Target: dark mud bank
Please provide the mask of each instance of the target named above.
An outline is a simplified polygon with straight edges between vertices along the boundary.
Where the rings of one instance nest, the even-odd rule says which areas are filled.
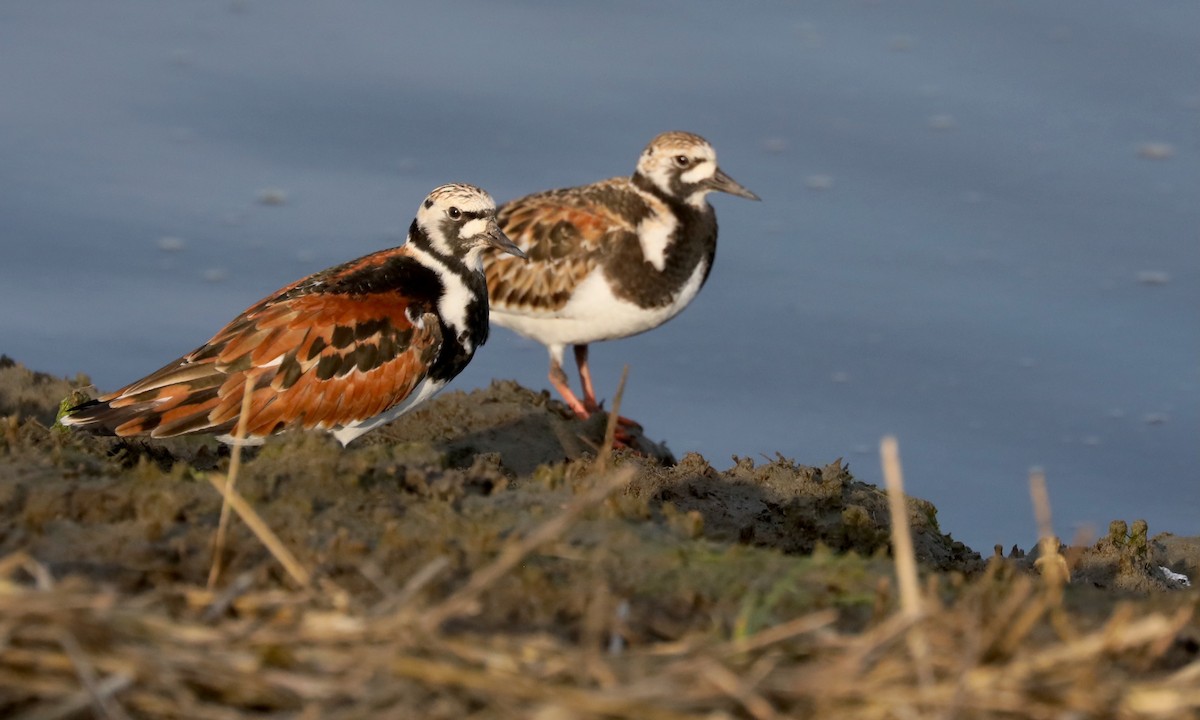
[[[581,423],[549,396],[501,380],[480,391],[443,393],[436,401],[343,449],[324,435],[283,437],[248,455],[237,486],[281,537],[321,571],[344,582],[362,581],[356,567],[367,561],[383,577],[412,572],[416,548],[433,546],[469,565],[469,556],[490,551],[490,543],[561,505],[593,467],[592,459],[603,438],[603,416]],[[0,359],[0,556],[24,550],[57,574],[79,574],[132,591],[161,582],[204,583],[221,501],[203,474],[228,467],[228,450],[207,438],[144,442],[95,437],[52,427],[60,401],[87,381],[82,376],[71,381],[31,371],[5,356]],[[708,542],[714,547],[749,547],[791,555],[808,554],[821,547],[868,557],[889,552],[887,498],[878,488],[855,480],[841,461],[811,468],[782,457],[763,464],[740,458],[730,470],[717,471],[701,456],[689,453],[677,462],[664,445],[638,436],[639,454],[618,454],[614,464],[635,467],[634,478],[605,522],[582,523],[570,540],[585,547],[631,533],[646,542]],[[1078,581],[1116,589],[1145,590],[1170,588],[1159,566],[1193,577],[1200,569],[1196,540],[1163,534],[1148,538],[1143,525],[1131,531],[1118,525],[1094,547],[1074,549]],[[912,497],[908,507],[918,558],[928,569],[973,574],[985,567],[980,555],[939,529],[935,505]],[[249,541],[231,543],[227,563],[231,571],[255,571],[271,564],[261,546]],[[1032,566],[1032,558],[1014,554],[1016,565]]]

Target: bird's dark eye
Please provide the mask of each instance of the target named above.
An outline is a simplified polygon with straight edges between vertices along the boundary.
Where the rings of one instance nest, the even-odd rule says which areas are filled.
[[[449,207],[448,214],[451,219],[459,219],[462,214],[458,207]]]
[[[690,163],[690,159],[684,155],[675,156],[674,161],[677,166],[681,168],[687,167]]]

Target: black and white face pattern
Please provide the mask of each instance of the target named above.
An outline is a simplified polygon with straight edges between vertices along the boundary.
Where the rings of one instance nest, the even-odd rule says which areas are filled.
[[[416,222],[428,238],[430,246],[435,252],[444,256],[457,258],[473,269],[481,266],[482,249],[491,246],[523,257],[522,253],[501,231],[496,220],[496,204],[488,193],[479,188],[464,184],[442,185],[431,192],[417,212]]]
[[[703,204],[705,196],[714,189],[707,184],[718,172],[716,153],[710,144],[701,137],[689,133],[669,132],[656,137],[646,148],[639,159],[637,171],[652,182],[666,194],[699,207]]]
[[[707,194],[718,191],[756,200],[760,198],[734,181],[719,168],[715,151],[705,139],[695,134],[678,131],[670,131],[662,134],[653,139],[643,152],[637,166],[637,173],[648,179],[665,194],[684,202],[698,209],[705,209]]]

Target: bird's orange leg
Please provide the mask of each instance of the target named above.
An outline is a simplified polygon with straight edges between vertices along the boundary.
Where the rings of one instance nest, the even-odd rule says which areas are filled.
[[[581,419],[586,419],[590,416],[590,412],[570,388],[568,378],[560,362],[552,356],[548,378],[551,384],[558,392],[570,409]]]
[[[573,345],[574,353],[581,381],[584,397],[583,402],[586,409],[590,412],[602,409],[596,399],[588,362],[588,344]]]
[[[588,364],[588,348],[586,344],[574,345],[574,352],[584,394],[583,404],[588,413],[602,410],[602,406],[597,402]],[[629,428],[642,429],[639,423],[619,415],[617,419],[616,439],[622,445],[633,438],[624,429]]]

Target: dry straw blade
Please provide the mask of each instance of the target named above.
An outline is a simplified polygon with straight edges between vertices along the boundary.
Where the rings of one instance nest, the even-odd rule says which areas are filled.
[[[245,438],[252,394],[245,388],[239,418],[235,433],[228,474],[223,477],[216,474],[209,474],[209,481],[222,496],[222,508],[214,544],[213,558],[208,579],[208,589],[213,589],[220,574],[222,556],[225,544],[229,512],[230,508],[243,520],[259,540],[284,568],[290,577],[301,587],[308,587],[311,581],[311,574],[296,558],[249,503],[237,493],[234,488],[241,464],[241,456]]]
[[[210,482],[218,492],[222,493],[224,500],[282,566],[291,578],[301,587],[309,587],[311,580],[311,574],[296,558],[253,508],[236,491],[231,489],[216,476],[209,476]]]
[[[1030,471],[1029,481],[1031,497],[1039,530],[1039,556],[1036,565],[1045,579],[1047,584],[1058,594],[1062,585],[1070,582],[1071,576],[1068,564],[1059,549],[1060,543],[1053,530],[1051,509],[1044,471],[1039,468],[1035,468]]]
[[[924,615],[923,602],[919,586],[917,564],[908,517],[908,508],[905,494],[897,440],[894,436],[885,436],[881,442],[881,460],[884,479],[887,486],[891,525],[893,557],[899,585],[903,615],[912,624],[907,633],[907,641],[915,663],[922,694],[926,695],[933,682],[929,658],[930,651],[928,639],[919,623]]]
[[[629,372],[629,365],[625,364],[613,400],[613,406],[608,416],[606,426],[603,444],[598,454],[596,463],[598,471],[602,471],[610,464],[616,435],[616,428],[620,418],[619,414],[625,387]]]
[[[216,536],[214,540],[213,553],[207,584],[209,591],[214,588],[221,572],[221,560],[224,550],[228,525],[230,504],[227,499],[233,491],[240,468],[243,442],[245,437],[252,397],[248,382],[244,386],[239,418],[235,432],[235,441],[230,460],[230,467],[225,479],[224,487],[221,491],[223,499]]]

